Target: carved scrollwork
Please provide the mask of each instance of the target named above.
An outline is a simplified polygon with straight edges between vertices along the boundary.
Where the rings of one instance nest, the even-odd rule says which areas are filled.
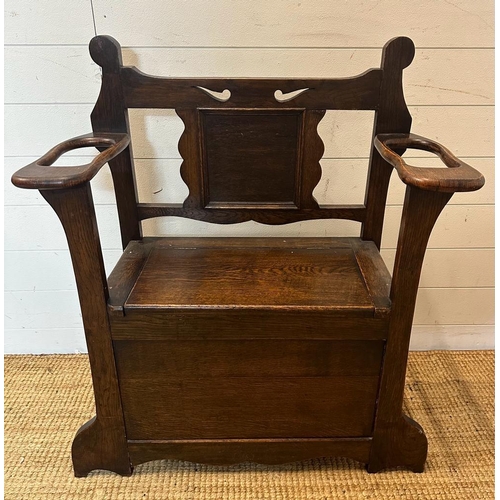
[[[274,99],[275,97],[276,101],[282,103],[290,101],[307,91],[311,89],[307,88],[303,88],[291,92],[283,93],[281,90],[277,89],[274,94]]]
[[[226,89],[221,92],[215,91],[201,86],[197,86],[195,87],[201,90],[214,99],[219,102],[226,102],[230,99],[231,95],[231,94],[230,90]]]

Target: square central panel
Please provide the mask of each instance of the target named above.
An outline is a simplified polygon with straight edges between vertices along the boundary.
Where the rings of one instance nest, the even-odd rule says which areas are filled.
[[[202,155],[204,167],[204,188],[205,206],[216,208],[284,208],[297,208],[299,197],[303,110],[292,109],[284,110],[242,110],[238,109],[224,110],[200,109],[200,123],[202,134]]]

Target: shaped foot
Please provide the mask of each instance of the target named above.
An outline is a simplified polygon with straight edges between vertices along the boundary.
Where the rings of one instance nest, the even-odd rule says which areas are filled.
[[[402,466],[407,468],[414,472],[423,472],[426,459],[428,446],[425,434],[421,426],[416,422],[407,416],[403,415],[400,421],[395,424],[385,426],[381,425],[375,430],[369,461],[367,468],[368,472],[373,473],[378,472],[384,469]]]
[[[74,439],[72,447],[72,453],[73,465],[75,477],[85,477],[92,471],[98,469],[102,469],[114,472],[123,476],[128,476],[132,474],[132,468],[129,460],[126,439],[122,426],[113,425],[113,419],[105,419],[106,425],[103,425],[97,417],[94,417],[79,429]]]

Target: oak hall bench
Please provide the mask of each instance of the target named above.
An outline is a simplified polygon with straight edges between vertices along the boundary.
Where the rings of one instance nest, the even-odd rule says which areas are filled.
[[[91,58],[102,68],[102,89],[91,115],[93,133],[65,141],[14,175],[11,181],[20,188],[38,189],[60,218],[66,234],[74,268],[93,379],[97,415],[77,432],[72,449],[74,472],[79,478],[98,468],[129,476],[136,464],[158,459],[177,459],[214,464],[231,464],[246,461],[273,464],[326,456],[346,456],[365,463],[370,473],[400,465],[421,473],[427,454],[427,439],[420,425],[402,413],[402,405],[410,334],[422,262],[433,224],[454,192],[478,190],[484,183],[483,176],[438,143],[410,133],[411,117],[404,100],[401,75],[414,57],[414,43],[404,36],[390,40],[383,49],[381,67],[351,78],[331,79],[156,78],[122,65],[121,46],[110,36],[97,36],[90,41]],[[322,174],[320,163],[324,148],[316,129],[326,110],[375,110],[365,201],[359,205],[319,205],[312,193]],[[178,144],[182,158],[181,175],[190,192],[182,204],[138,203],[128,116],[129,108],[173,108],[186,126]],[[359,238],[218,238],[142,237],[141,222],[152,217],[183,217],[222,225],[251,221],[274,225],[317,219],[348,219],[361,223]],[[124,252],[111,274],[106,278],[90,185],[91,180],[106,162],[112,173]],[[407,187],[393,273],[389,273],[379,253],[389,179],[394,168]],[[50,166],[67,150],[95,145],[99,152],[89,164],[73,167]],[[444,168],[419,168],[406,163],[401,156],[408,147],[430,151],[442,158]]]

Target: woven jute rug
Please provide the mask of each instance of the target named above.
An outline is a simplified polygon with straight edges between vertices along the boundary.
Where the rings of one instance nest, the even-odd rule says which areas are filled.
[[[405,411],[423,426],[429,439],[429,452],[425,473],[419,474],[398,470],[369,475],[362,465],[350,460],[325,458],[277,466],[264,466],[247,463],[230,467],[213,467],[174,461],[156,461],[137,467],[133,476],[125,479],[109,472],[97,471],[83,479],[74,479],[70,456],[71,442],[78,427],[93,416],[93,400],[87,356],[82,355],[44,356],[7,356],[5,360],[5,498],[14,500],[27,499],[111,499],[211,499],[264,499],[323,500],[336,498],[345,499],[490,499],[494,497],[494,356],[492,351],[446,352],[411,353],[407,381]]]

